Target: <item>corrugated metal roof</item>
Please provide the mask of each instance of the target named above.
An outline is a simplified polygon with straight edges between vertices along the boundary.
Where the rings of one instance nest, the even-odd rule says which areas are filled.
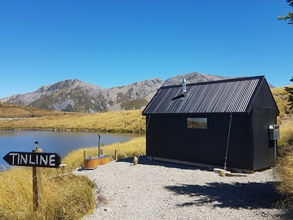
[[[187,91],[183,97],[182,92],[182,86],[169,86],[161,87],[143,111],[143,115],[152,114],[177,113],[226,113],[230,112],[245,113],[250,111],[250,105],[256,90],[262,79],[265,80],[264,76],[259,76],[257,77],[253,77],[237,78],[226,80],[214,81],[202,83],[188,84],[186,85]]]

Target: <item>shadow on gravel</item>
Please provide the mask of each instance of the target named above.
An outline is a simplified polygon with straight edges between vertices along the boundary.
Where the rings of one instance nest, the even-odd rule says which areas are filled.
[[[252,210],[255,209],[266,209],[275,208],[276,202],[280,199],[280,195],[276,191],[274,186],[277,182],[271,182],[259,183],[255,182],[245,183],[223,183],[216,182],[212,183],[208,183],[204,186],[200,185],[196,185],[166,186],[165,188],[170,191],[171,191],[176,195],[189,195],[191,199],[187,202],[180,204],[176,205],[180,207],[189,206],[203,206],[208,204],[214,207],[227,208],[238,209],[240,208]],[[277,217],[277,219],[282,219],[286,220],[289,219],[293,220],[293,211],[289,209],[280,209],[280,213]]]
[[[260,183],[253,182],[247,183],[235,183],[231,184],[225,183],[213,182],[203,186],[199,185],[192,185],[170,186],[166,186],[165,188],[175,193],[180,195],[185,194],[189,195],[192,199],[191,201],[183,204],[178,204],[178,206],[189,206],[193,205],[200,206],[207,204],[213,203],[212,206],[224,208],[227,207],[236,209],[241,208],[249,209],[268,208],[272,208],[278,198],[278,195],[275,190],[274,186],[274,182]]]
[[[177,204],[178,207],[191,206],[201,206],[209,204],[214,207],[238,209],[242,208],[251,210],[256,209],[266,209],[275,208],[276,203],[280,199],[280,195],[276,191],[274,186],[277,182],[270,182],[260,183],[256,182],[242,183],[238,182],[234,183],[228,183],[215,182],[209,183],[203,186],[201,185],[181,185],[167,186],[164,188],[172,192],[176,195],[187,195],[190,197],[190,201],[181,204]],[[145,156],[140,156],[138,162],[139,164],[148,165],[162,166],[170,168],[189,169],[195,170],[196,169],[209,170],[206,168],[201,168],[199,167],[159,161],[149,159]],[[280,214],[277,216],[277,219],[288,220],[288,219],[293,220],[293,210],[280,210]],[[133,157],[118,160],[115,162],[120,162],[133,163]]]
[[[148,159],[147,156],[140,156],[138,162],[138,164],[149,165],[162,166],[170,168],[188,169],[193,169],[191,170],[200,169],[199,167],[189,165],[179,164],[175,163],[167,162],[152,160]],[[122,162],[133,163],[133,157],[129,157],[131,158],[120,159],[115,162]],[[203,169],[206,170],[208,169]]]

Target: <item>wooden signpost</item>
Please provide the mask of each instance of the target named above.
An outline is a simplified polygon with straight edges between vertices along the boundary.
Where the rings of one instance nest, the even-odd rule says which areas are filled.
[[[42,202],[42,172],[41,167],[54,168],[59,168],[59,167],[61,163],[61,157],[56,153],[42,153],[42,149],[38,147],[38,143],[37,141],[35,142],[36,148],[31,151],[33,152],[10,152],[3,157],[3,158],[9,165],[16,166],[32,166],[32,171],[33,193],[33,205],[34,211],[37,211],[40,206],[41,206]]]
[[[61,163],[59,162],[61,161],[60,156],[56,153],[42,153],[42,149],[38,148],[39,149],[36,149],[31,152],[10,152],[3,157],[3,158],[9,165],[18,166],[26,166],[54,168],[58,168]]]

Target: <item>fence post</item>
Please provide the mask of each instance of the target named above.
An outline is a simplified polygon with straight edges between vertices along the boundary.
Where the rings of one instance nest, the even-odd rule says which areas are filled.
[[[119,159],[118,158],[118,156],[119,150],[115,150],[115,160]]]
[[[42,168],[40,167],[33,166],[32,168],[32,172],[33,190],[33,210],[36,211],[41,207],[42,203]],[[42,151],[42,149],[37,147],[38,143],[39,142],[35,142],[36,145],[36,149],[32,150],[33,153],[41,153]]]

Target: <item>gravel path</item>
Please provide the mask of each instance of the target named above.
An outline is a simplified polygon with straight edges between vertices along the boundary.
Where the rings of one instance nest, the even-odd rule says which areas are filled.
[[[145,156],[139,158],[139,162],[136,166],[132,164],[132,158],[119,161],[113,161],[105,165],[100,166],[93,170],[86,170],[76,171],[75,173],[81,175],[85,175],[96,182],[101,191],[101,195],[106,198],[107,203],[99,206],[95,209],[93,214],[85,217],[84,220],[99,219],[113,220],[120,219],[126,220],[129,219],[134,220],[142,219],[159,220],[164,219],[173,220],[206,219],[234,219],[243,219],[247,220],[252,219],[258,220],[265,219],[289,219],[284,216],[281,210],[274,208],[274,204],[277,195],[275,192],[273,185],[276,181],[271,170],[249,174],[244,177],[221,177],[218,173],[199,169],[194,167],[148,160]]]

